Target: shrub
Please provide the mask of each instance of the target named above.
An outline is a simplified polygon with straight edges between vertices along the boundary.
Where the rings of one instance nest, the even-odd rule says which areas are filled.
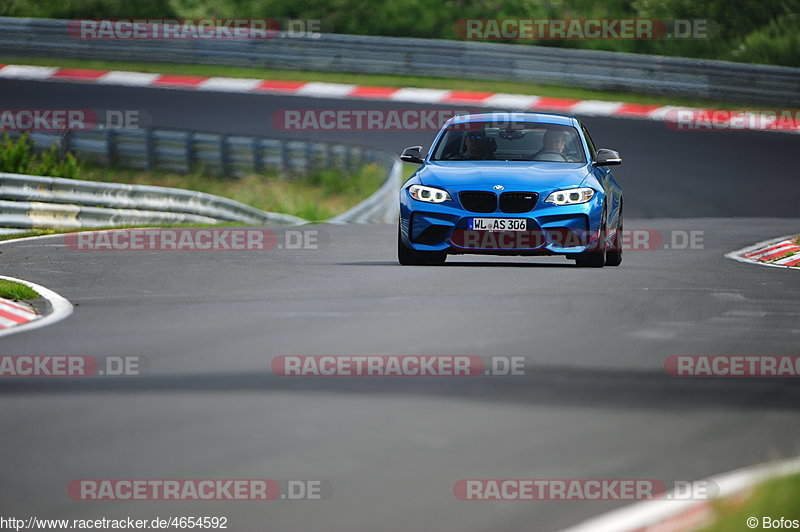
[[[0,142],[0,172],[68,178],[78,178],[81,171],[80,163],[73,153],[68,153],[61,156],[58,145],[54,144],[46,151],[39,153],[35,152],[33,143],[25,133],[17,139],[13,139],[5,134]]]

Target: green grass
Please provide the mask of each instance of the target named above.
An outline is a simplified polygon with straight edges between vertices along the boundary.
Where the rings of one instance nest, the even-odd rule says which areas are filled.
[[[23,64],[69,68],[83,68],[107,70],[121,70],[167,74],[265,79],[287,81],[310,81],[392,87],[408,87],[495,92],[565,98],[616,101],[631,103],[729,109],[739,109],[742,105],[708,100],[586,89],[582,88],[508,81],[455,79],[415,76],[341,73],[303,71],[292,71],[217,65],[194,65],[86,60],[45,58],[0,57],[0,64]]]
[[[0,279],[0,298],[12,300],[30,300],[38,298],[39,294],[29,287],[23,284],[17,282]]]
[[[714,506],[718,517],[714,524],[698,532],[729,532],[749,530],[745,520],[753,516],[759,520],[758,530],[762,530],[762,517],[766,516],[775,519],[785,518],[789,520],[800,519],[800,475],[786,477],[769,480],[755,489],[752,495],[742,504],[737,504],[735,498],[718,501]]]
[[[367,165],[356,171],[349,173],[336,169],[316,170],[307,175],[281,176],[274,172],[247,175],[237,178],[216,177],[200,172],[183,174],[155,171],[146,171],[117,168],[109,169],[97,166],[92,166],[86,163],[82,178],[87,180],[131,184],[164,186],[198,191],[225,197],[266,211],[284,213],[300,217],[310,221],[322,221],[344,212],[366,198],[379,188],[385,178],[384,172],[376,165]]]

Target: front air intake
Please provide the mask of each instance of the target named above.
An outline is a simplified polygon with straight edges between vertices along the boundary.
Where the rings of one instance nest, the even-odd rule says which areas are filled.
[[[497,197],[493,192],[471,191],[464,191],[459,193],[459,199],[464,209],[472,212],[485,213],[495,212],[497,208]]]
[[[531,211],[534,207],[538,198],[538,194],[531,192],[507,192],[500,195],[500,210],[505,213],[523,213]]]

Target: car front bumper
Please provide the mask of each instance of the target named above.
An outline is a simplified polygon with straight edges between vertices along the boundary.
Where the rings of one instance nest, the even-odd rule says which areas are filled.
[[[547,204],[540,197],[532,210],[524,213],[506,213],[502,212],[478,213],[465,210],[455,201],[433,204],[412,199],[403,191],[401,195],[400,231],[401,237],[407,246],[418,251],[445,251],[450,254],[493,254],[528,255],[579,254],[595,247],[600,236],[603,194],[598,193],[589,202],[575,205],[558,206]],[[518,218],[527,220],[526,231],[477,231],[468,229],[472,218]]]

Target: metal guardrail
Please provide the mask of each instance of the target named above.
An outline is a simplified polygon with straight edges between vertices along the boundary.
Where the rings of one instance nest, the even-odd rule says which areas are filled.
[[[0,48],[5,55],[24,57],[37,56],[136,61],[230,65],[284,69],[387,74],[433,75],[440,77],[511,80],[659,94],[726,100],[745,103],[800,106],[800,69],[796,68],[637,54],[521,45],[425,39],[325,34],[317,37],[279,38],[262,40],[79,40],[68,35],[66,20],[0,18]]]
[[[239,222],[257,225],[269,223],[306,223],[302,219],[292,216],[261,211],[218,196],[164,187],[126,185],[13,174],[0,174],[0,227],[25,229],[44,228],[66,229],[175,223],[210,224],[224,222]]]
[[[35,228],[40,227],[61,228],[97,227],[123,225],[174,223],[195,223],[210,224],[222,222],[238,222],[252,224],[279,223],[305,223],[302,219],[292,216],[262,211],[226,198],[203,193],[165,187],[116,184],[69,179],[0,173],[0,226],[15,228]]]
[[[299,173],[314,169],[335,167],[351,170],[365,164],[377,164],[385,170],[387,176],[381,188],[366,200],[331,221],[340,222],[368,222],[393,221],[397,216],[396,195],[400,185],[401,166],[393,155],[364,147],[323,142],[232,136],[161,130],[107,130],[103,131],[72,131],[64,134],[37,132],[29,134],[38,150],[48,149],[55,142],[62,150],[78,153],[82,159],[94,159],[105,163],[137,168],[156,168],[184,172],[201,165],[206,169],[212,168],[227,176],[270,168]],[[0,228],[12,229],[97,227],[141,224],[238,222],[257,225],[272,223],[302,224],[307,220],[285,214],[265,212],[229,199],[204,193],[165,187],[120,184],[0,173]]]
[[[160,129],[100,129],[94,130],[67,130],[63,132],[44,132],[36,131],[27,133],[38,149],[46,149],[56,143],[62,152],[70,151],[79,154],[81,158],[98,162],[102,164],[151,170],[156,169],[185,173],[197,168],[224,176],[233,176],[272,169],[287,173],[305,173],[313,169],[334,168],[349,170],[365,164],[376,163],[389,167],[392,158],[388,153],[357,145],[317,141],[227,135]],[[21,132],[7,132],[11,137],[18,137]]]

